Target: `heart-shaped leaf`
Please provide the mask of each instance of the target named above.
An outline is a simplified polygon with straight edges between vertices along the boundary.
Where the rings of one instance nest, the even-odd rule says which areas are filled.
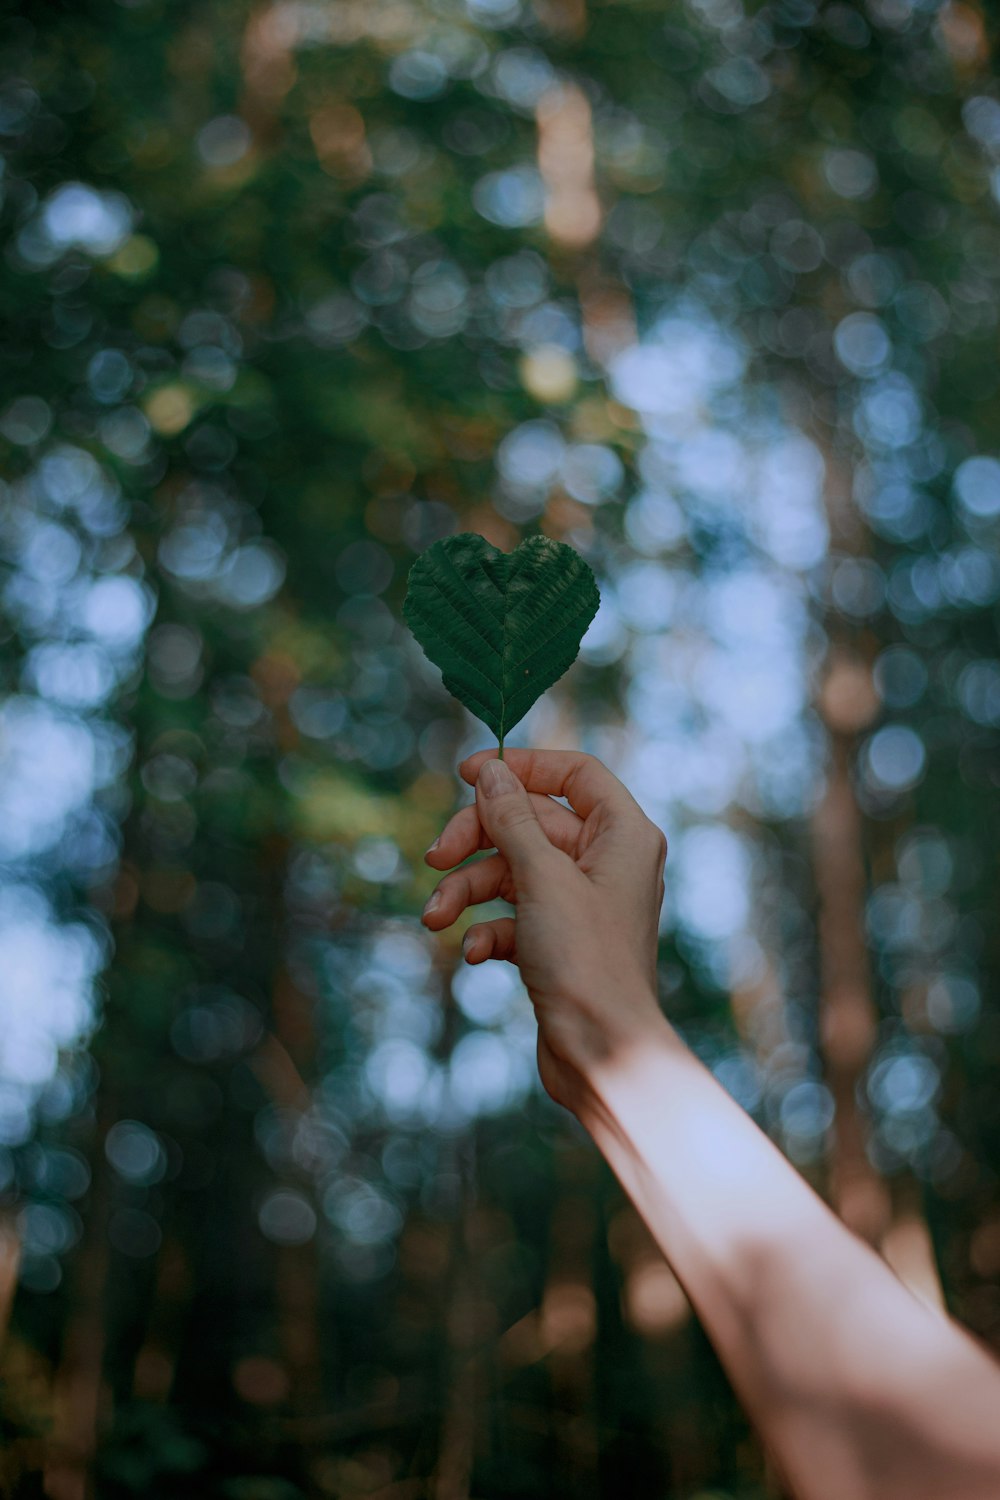
[[[479,534],[464,532],[434,542],[411,566],[402,615],[429,659],[442,670],[444,685],[497,735],[502,757],[504,738],[548,687],[557,681],[577,657],[581,639],[599,607],[600,595],[592,570],[573,548],[540,534],[522,541],[511,554],[500,551]]]

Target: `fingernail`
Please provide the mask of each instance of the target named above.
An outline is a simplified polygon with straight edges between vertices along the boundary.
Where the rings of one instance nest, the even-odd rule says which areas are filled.
[[[462,940],[463,955],[467,957],[476,940],[476,934],[467,931]]]
[[[437,849],[440,843],[440,836],[438,836],[428,847],[425,851],[425,856]]]
[[[483,789],[486,798],[512,791],[515,786],[515,779],[507,764],[495,757],[484,762],[479,772],[478,783]]]
[[[441,895],[440,891],[434,891],[428,900],[423,910],[425,916],[439,906],[441,899]]]

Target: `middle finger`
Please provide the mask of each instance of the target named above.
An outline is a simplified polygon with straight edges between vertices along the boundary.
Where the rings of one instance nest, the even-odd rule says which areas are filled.
[[[453,923],[466,907],[499,898],[513,901],[514,893],[508,862],[502,854],[498,853],[479,861],[474,861],[445,875],[425,907],[421,920],[427,926],[436,931]]]

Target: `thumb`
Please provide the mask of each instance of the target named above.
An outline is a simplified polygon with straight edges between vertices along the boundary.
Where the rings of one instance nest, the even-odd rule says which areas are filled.
[[[523,887],[537,877],[538,865],[549,858],[553,848],[539,822],[527,791],[505,762],[497,758],[485,760],[480,769],[476,785],[477,808],[480,820],[498,851],[506,857],[516,884]]]

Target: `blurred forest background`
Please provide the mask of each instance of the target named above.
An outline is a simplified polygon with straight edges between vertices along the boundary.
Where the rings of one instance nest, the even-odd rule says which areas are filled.
[[[2,167],[0,885],[0,1486],[7,1495],[173,1497],[181,1489],[231,1500],[512,1500],[516,1497],[760,1500],[779,1491],[679,1288],[588,1139],[538,1088],[532,1012],[513,965],[462,963],[461,927],[433,937],[418,920],[434,881],[422,851],[469,793],[454,768],[490,736],[450,696],[399,618],[409,565],[438,536],[474,529],[505,550],[538,530],[574,545],[596,571],[603,603],[570,673],[515,730],[510,743],[591,750],[615,770],[670,839],[659,968],[661,1001],[688,1041],[804,1174],[913,1287],[1000,1350],[1000,658],[1000,82],[992,69],[997,22],[977,0],[85,0],[6,6],[0,29]]]

